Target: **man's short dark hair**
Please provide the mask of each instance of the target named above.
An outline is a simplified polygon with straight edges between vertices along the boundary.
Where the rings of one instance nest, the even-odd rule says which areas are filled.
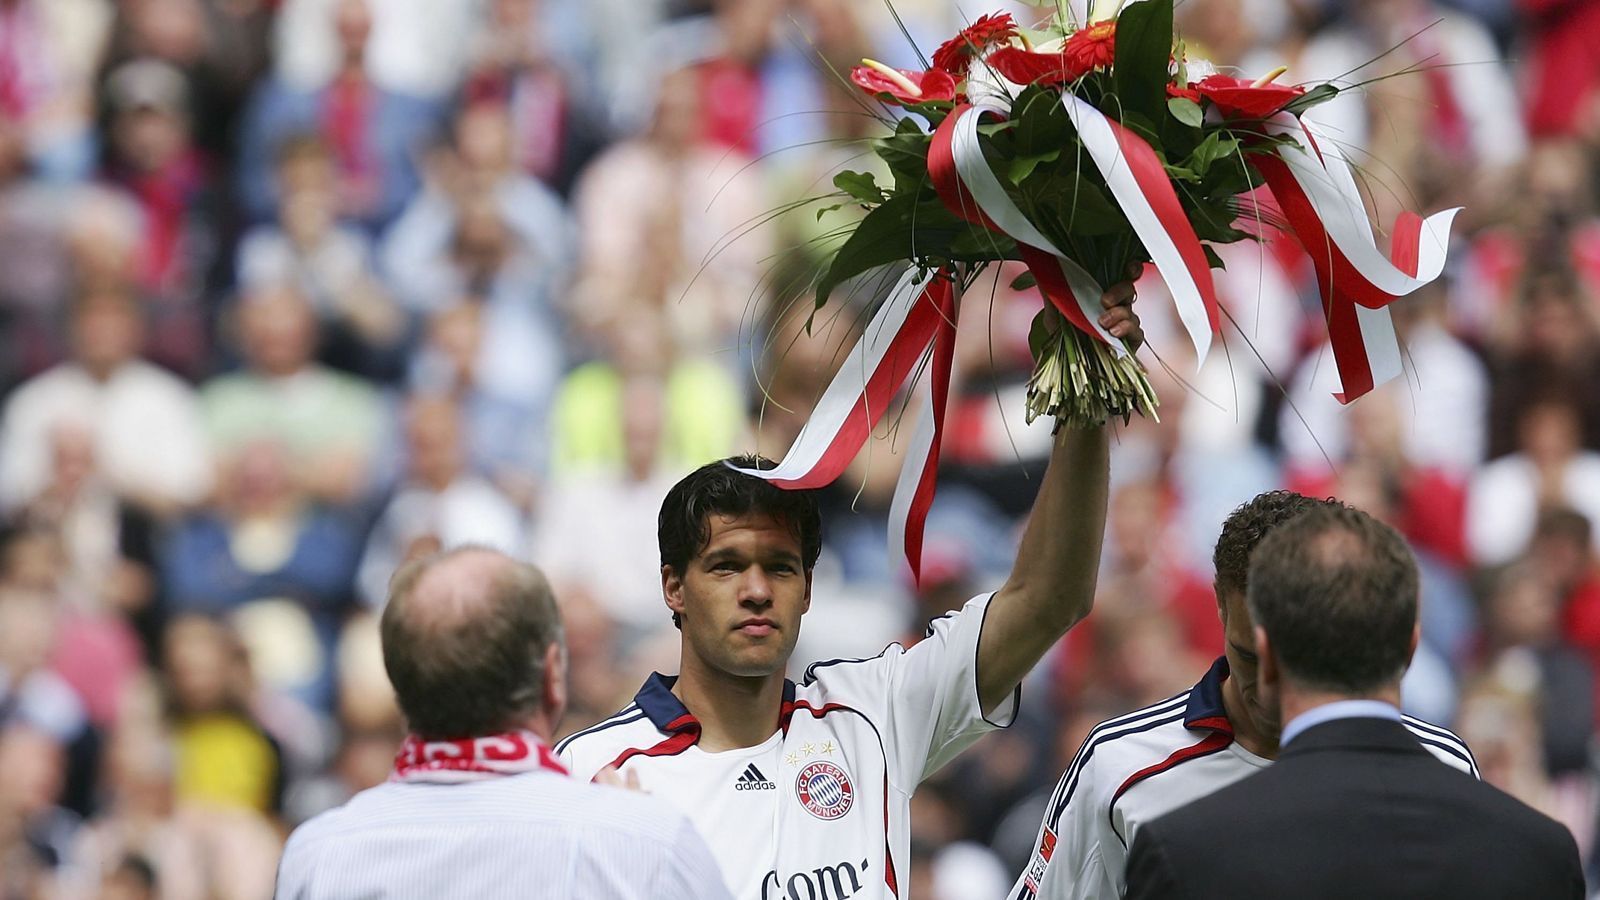
[[[1289,490],[1275,490],[1260,494],[1235,509],[1225,521],[1214,549],[1215,582],[1219,597],[1224,588],[1243,594],[1247,587],[1251,554],[1266,535],[1283,524],[1313,509],[1340,505],[1338,501],[1315,499]]]
[[[800,542],[803,567],[808,577],[821,551],[821,518],[814,490],[787,490],[739,469],[774,469],[773,461],[756,455],[742,455],[703,465],[674,485],[663,502],[658,519],[658,540],[661,564],[680,574],[685,571],[690,560],[703,551],[710,541],[712,515],[735,517],[764,513],[788,529]],[[674,613],[674,625],[681,623]]]
[[[1418,615],[1419,576],[1414,557],[1399,533],[1365,513],[1348,507],[1324,507],[1307,512],[1276,529],[1259,543],[1248,572],[1248,603],[1255,624],[1266,631],[1285,678],[1307,688],[1359,696],[1398,681],[1409,664],[1412,638]]]
[[[426,739],[454,739],[487,735],[516,728],[540,707],[546,677],[545,660],[549,645],[562,641],[562,626],[553,593],[545,576],[534,566],[510,561],[480,598],[473,598],[447,610],[416,608],[415,589],[426,573],[443,561],[468,552],[493,553],[482,547],[460,547],[410,562],[395,573],[380,625],[385,667],[411,731]]]

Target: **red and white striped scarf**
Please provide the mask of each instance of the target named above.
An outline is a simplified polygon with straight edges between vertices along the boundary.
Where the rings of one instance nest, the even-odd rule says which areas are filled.
[[[566,776],[568,772],[541,738],[531,732],[523,730],[473,738],[427,741],[414,734],[407,737],[397,753],[391,781],[426,783],[460,783],[525,773],[544,769]]]

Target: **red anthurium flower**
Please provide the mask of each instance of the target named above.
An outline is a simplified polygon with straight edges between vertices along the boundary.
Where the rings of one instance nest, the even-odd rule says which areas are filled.
[[[1271,116],[1306,91],[1303,87],[1269,83],[1258,85],[1253,82],[1216,73],[1204,79],[1195,86],[1200,94],[1210,101],[1226,116],[1231,118],[1260,119]]]
[[[1116,20],[1107,20],[1077,31],[1067,39],[1063,51],[1068,60],[1068,68],[1075,78],[1095,70],[1110,68],[1114,62],[1115,48]]]
[[[1194,84],[1183,87],[1170,83],[1166,87],[1166,93],[1169,98],[1184,98],[1192,101],[1197,104],[1201,102],[1201,94],[1196,88]]]
[[[1016,24],[1009,12],[997,15],[987,15],[981,16],[956,36],[943,44],[935,51],[932,65],[958,79],[965,77],[972,60],[992,46],[1006,43],[1018,35]]]
[[[887,94],[902,105],[907,105],[931,101],[953,101],[956,95],[956,83],[949,73],[936,69],[920,72],[893,69],[877,61],[867,60],[865,65],[853,67],[850,80],[865,91],[876,96]]]
[[[1035,83],[1056,84],[1078,77],[1069,70],[1066,54],[1059,52],[1042,53],[1026,51],[1012,47],[1003,47],[991,52],[984,61],[1009,82],[1025,85]]]

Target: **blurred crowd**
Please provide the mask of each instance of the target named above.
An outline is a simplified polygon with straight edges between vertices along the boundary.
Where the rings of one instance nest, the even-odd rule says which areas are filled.
[[[783,455],[883,285],[868,278],[811,315],[807,281],[854,215],[825,197],[837,170],[870,169],[885,113],[837,77],[864,54],[904,66],[995,5],[1037,20],[1037,7],[959,0],[452,0],[0,0],[0,898],[266,898],[286,829],[386,778],[403,729],[386,682],[374,622],[395,565],[439,547],[477,541],[527,557],[550,573],[564,610],[575,694],[567,732],[623,706],[649,671],[675,665],[677,636],[660,599],[654,516],[667,487],[696,464],[741,451]],[[1474,749],[1486,778],[1571,827],[1588,858],[1600,819],[1596,689],[1600,674],[1600,1],[1586,0],[1186,0],[1177,11],[1190,51],[1253,75],[1287,63],[1291,80],[1337,79],[1351,89],[1316,116],[1363,170],[1375,219],[1462,205],[1448,277],[1394,307],[1407,377],[1341,408],[1308,257],[1288,240],[1223,248],[1227,339],[1198,370],[1154,280],[1139,284],[1163,418],[1118,431],[1108,539],[1095,611],[1029,678],[1020,724],[985,740],[915,796],[914,898],[999,898],[1024,863],[1049,789],[1092,723],[1187,688],[1222,649],[1209,572],[1211,545],[1228,510],[1270,487],[1340,497],[1393,523],[1412,541],[1424,571],[1423,643],[1406,685],[1408,711],[1456,729]],[[1004,578],[1049,445],[1048,425],[1022,423],[1030,319],[1039,302],[1002,272],[968,293],[941,478],[920,587],[884,549],[900,436],[897,414],[824,500],[826,542],[797,662],[870,654]]]

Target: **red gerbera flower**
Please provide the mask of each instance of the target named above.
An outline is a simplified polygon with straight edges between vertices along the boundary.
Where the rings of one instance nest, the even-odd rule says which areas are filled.
[[[1304,87],[1280,85],[1272,83],[1257,86],[1253,82],[1220,74],[1214,74],[1204,79],[1196,85],[1199,93],[1209,100],[1226,116],[1231,118],[1260,119],[1269,117],[1306,92]]]
[[[1068,70],[1074,73],[1072,77],[1076,78],[1095,70],[1110,68],[1114,62],[1115,50],[1116,20],[1107,20],[1077,31],[1066,42],[1063,52],[1067,59]]]
[[[851,80],[862,89],[875,96],[887,95],[900,104],[907,105],[932,101],[951,101],[956,97],[955,81],[948,73],[938,69],[931,69],[925,72],[898,70],[877,64],[854,67],[851,72]]]
[[[1008,12],[1003,14],[981,16],[957,35],[940,46],[934,53],[933,64],[935,68],[944,71],[957,79],[964,78],[972,61],[990,46],[1007,43],[1018,34],[1016,23]]]

